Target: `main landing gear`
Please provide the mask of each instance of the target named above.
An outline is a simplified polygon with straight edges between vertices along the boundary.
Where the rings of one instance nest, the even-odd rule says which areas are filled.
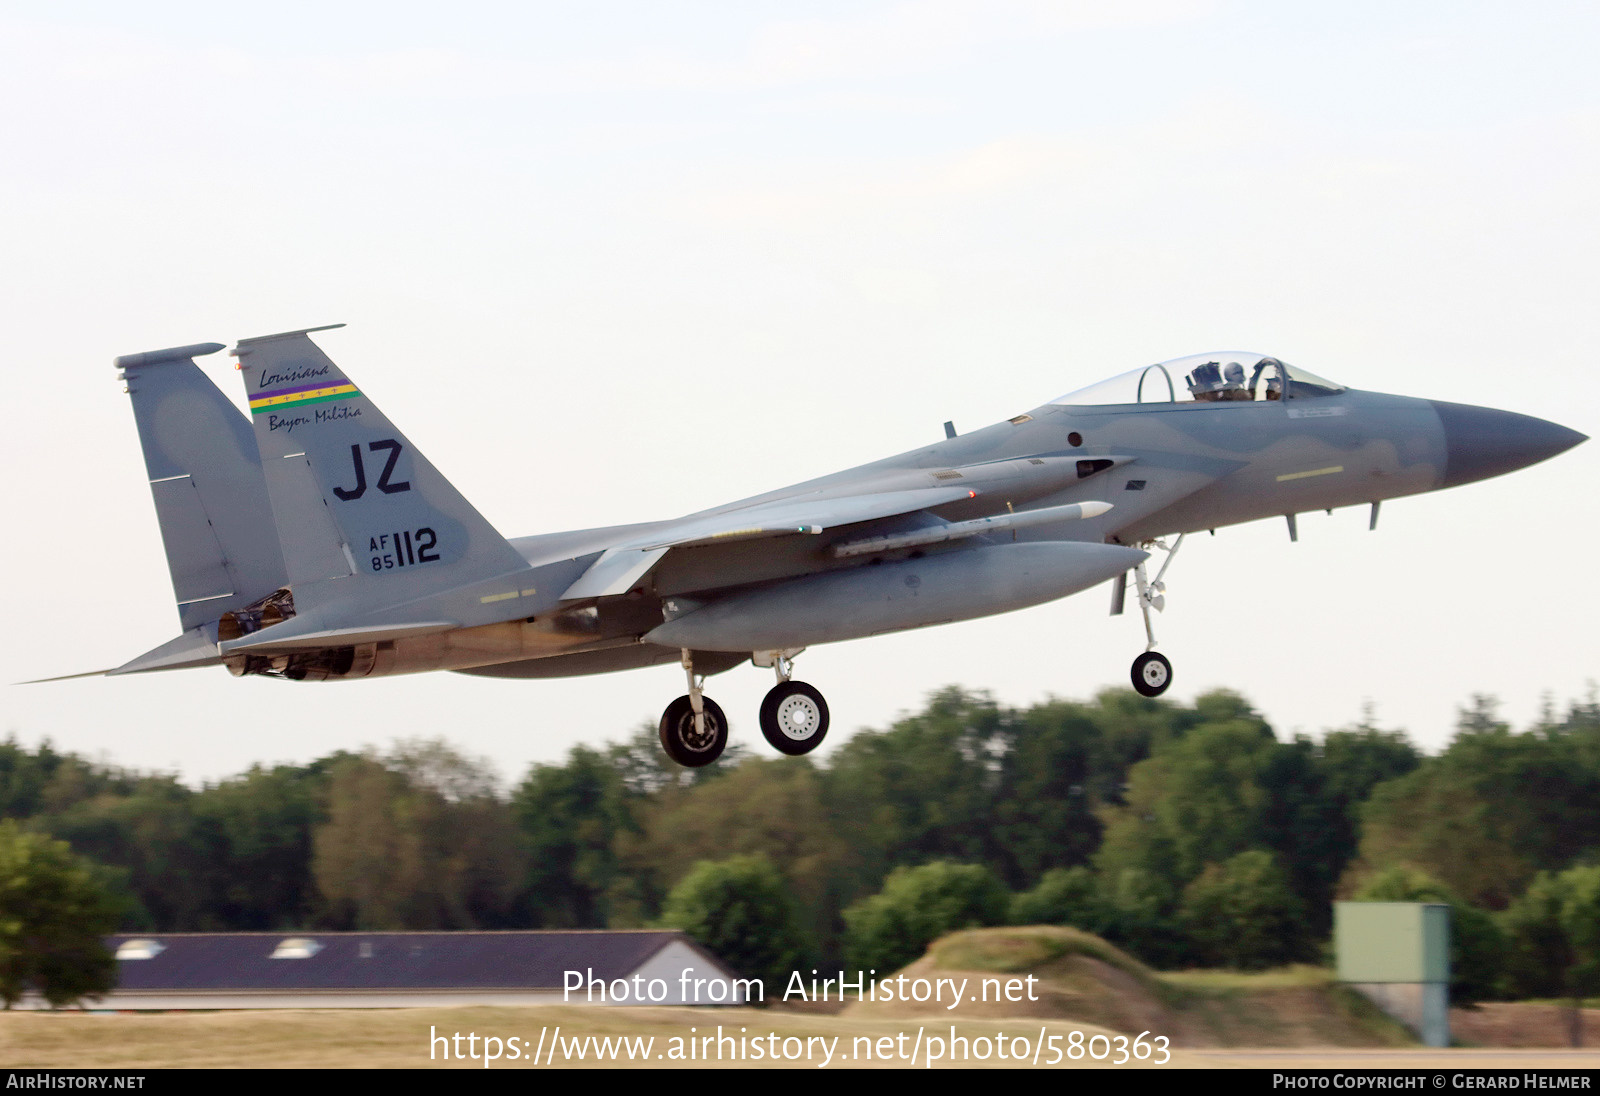
[[[728,724],[722,709],[712,700],[703,695],[704,678],[695,674],[690,651],[682,650],[681,659],[688,681],[689,693],[674,700],[663,713],[659,728],[660,741],[669,758],[685,767],[698,768],[709,764],[721,756],[727,744]]]
[[[829,709],[820,692],[808,684],[791,680],[794,657],[800,650],[755,652],[751,660],[758,666],[772,666],[779,681],[767,694],[760,708],[760,724],[764,737],[777,751],[794,757],[808,753],[823,741],[829,726]],[[659,737],[666,754],[674,761],[687,767],[702,767],[720,758],[728,742],[728,722],[721,708],[703,693],[704,677],[695,673],[691,651],[685,650],[680,653],[690,692],[670,703],[660,720]]]
[[[759,652],[752,658],[758,666],[769,659],[779,681],[768,693],[760,708],[759,719],[762,732],[768,743],[780,752],[792,756],[804,755],[817,747],[826,735],[829,725],[829,710],[820,692],[808,684],[791,680],[793,668],[792,656],[800,652]]]
[[[1164,542],[1157,540],[1142,546],[1160,548],[1167,554],[1153,582],[1147,579],[1145,565],[1141,562],[1134,570],[1138,599],[1148,640],[1146,651],[1134,660],[1131,670],[1131,680],[1136,691],[1147,697],[1157,697],[1163,694],[1170,684],[1173,672],[1170,661],[1162,654],[1154,650],[1156,643],[1150,613],[1152,608],[1159,612],[1164,609],[1165,574],[1183,541],[1185,535],[1181,533],[1169,549]]]

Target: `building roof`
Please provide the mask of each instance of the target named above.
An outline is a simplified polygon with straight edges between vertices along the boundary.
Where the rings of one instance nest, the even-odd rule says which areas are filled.
[[[566,970],[593,971],[593,977],[609,980],[627,977],[668,944],[678,940],[698,952],[720,975],[725,968],[681,933],[670,931],[530,931],[522,932],[457,932],[121,934],[107,938],[108,947],[120,953],[119,990],[492,989],[561,989]]]

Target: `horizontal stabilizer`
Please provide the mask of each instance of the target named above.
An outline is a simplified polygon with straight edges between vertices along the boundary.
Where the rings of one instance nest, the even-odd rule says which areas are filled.
[[[284,634],[285,625],[277,625],[238,639],[224,642],[220,647],[227,654],[243,651],[254,653],[262,653],[352,646],[448,631],[460,625],[454,621],[426,622],[319,630],[296,634]]]
[[[217,647],[215,625],[192,628],[170,641],[114,669],[107,671],[108,676],[215,665],[222,664]]]
[[[111,670],[99,670],[39,679],[34,679],[17,683],[18,684],[37,684],[102,676],[106,676],[112,672]]]
[[[216,632],[214,624],[194,628],[119,667],[22,682],[28,684],[102,676],[111,676],[222,664],[216,644]]]

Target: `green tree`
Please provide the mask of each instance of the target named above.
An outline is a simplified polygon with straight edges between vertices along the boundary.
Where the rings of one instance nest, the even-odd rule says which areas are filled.
[[[1127,769],[1151,755],[1156,749],[1181,736],[1206,719],[1199,707],[1185,708],[1164,700],[1144,697],[1127,688],[1109,688],[1098,693],[1088,714],[1104,732],[1114,763],[1114,769],[1103,776],[1107,784],[1102,790],[1108,799],[1115,799]]]
[[[731,854],[758,855],[778,866],[794,897],[797,915],[806,931],[827,953],[836,954],[833,919],[842,890],[848,886],[855,854],[826,813],[818,771],[804,758],[747,760],[715,780],[667,791],[640,809],[640,835],[623,835],[624,862],[644,885],[665,893],[701,861],[722,859]]]
[[[106,993],[115,986],[116,961],[101,939],[115,928],[119,912],[87,862],[76,856],[65,842],[22,831],[13,819],[0,820],[0,996],[9,1010],[30,990],[40,993],[51,1006],[57,1008]]]
[[[1294,810],[1277,809],[1268,820],[1269,830],[1278,827],[1268,842],[1290,875],[1296,891],[1305,901],[1316,933],[1325,934],[1331,930],[1332,904],[1339,879],[1357,855],[1361,838],[1361,807],[1377,785],[1412,772],[1421,761],[1419,753],[1400,731],[1382,731],[1373,725],[1370,709],[1356,728],[1328,732],[1315,742],[1298,735],[1289,750],[1294,761],[1278,766],[1279,771],[1309,769],[1295,774],[1299,794],[1278,784],[1276,795],[1294,802]]]
[[[1121,790],[1122,772],[1106,734],[1090,708],[1061,700],[1030,708],[1010,722],[1010,743],[1001,763],[1001,773],[993,810],[993,827],[1001,872],[1014,887],[1038,879],[1048,870],[1086,864],[1101,841],[1102,823],[1095,812]]]
[[[1511,979],[1514,988],[1525,995],[1562,996],[1569,1000],[1569,1029],[1572,1046],[1583,1046],[1582,998],[1600,993],[1600,866],[1574,867],[1561,873],[1542,872],[1505,913],[1505,923],[1511,943]]]
[[[421,836],[407,823],[418,813],[398,806],[407,789],[402,778],[371,756],[343,760],[330,773],[326,822],[315,831],[313,872],[332,925],[345,929],[415,929],[440,927],[416,911],[417,890],[427,884],[422,874]]]
[[[657,722],[649,721],[638,726],[630,737],[623,741],[608,744],[605,751],[607,763],[617,772],[630,795],[648,797],[671,789],[692,787],[713,781],[738,768],[748,758],[748,750],[743,743],[730,743],[717,764],[696,768],[686,768],[671,761],[661,749]]]
[[[1170,882],[1141,867],[1126,867],[1099,874],[1102,891],[1108,911],[1105,929],[1099,934],[1148,964],[1164,970],[1192,964],[1186,939],[1177,918],[1176,903],[1171,895]]]
[[[626,877],[618,861],[618,841],[623,832],[635,828],[622,775],[605,754],[579,745],[571,751],[565,765],[536,765],[512,795],[511,809],[528,863],[524,900],[532,923],[544,927],[605,928],[611,915],[611,893]]]
[[[761,979],[769,994],[774,986],[782,986],[806,949],[805,935],[800,929],[784,878],[765,856],[748,855],[699,863],[674,887],[663,908],[660,925],[686,932],[742,976]]]
[[[313,871],[332,925],[351,928],[428,930],[497,927],[510,922],[517,888],[524,875],[509,812],[495,790],[495,781],[486,764],[462,758],[440,742],[405,744],[385,760],[372,756],[343,758],[330,770],[326,820],[314,833]]]
[[[313,830],[321,820],[320,800],[325,793],[323,774],[312,768],[282,765],[268,769],[254,765],[247,773],[204,788],[192,801],[192,810],[201,829],[214,837],[222,859],[215,873],[215,888],[208,898],[204,918],[211,927],[262,931],[303,927],[311,922],[318,908],[318,896],[312,872]]]
[[[1357,848],[1343,805],[1330,795],[1324,759],[1316,743],[1299,735],[1293,741],[1276,745],[1258,779],[1267,797],[1256,823],[1255,847],[1271,852],[1298,901],[1301,936],[1325,937],[1332,928],[1332,898],[1339,879]]]
[[[1488,913],[1464,901],[1452,891],[1422,871],[1402,866],[1393,866],[1370,877],[1355,893],[1354,900],[1381,902],[1432,902],[1448,904],[1451,908],[1450,927],[1451,1000],[1458,1005],[1501,997],[1507,961],[1507,940],[1504,932]]]
[[[1005,922],[1011,897],[995,874],[983,865],[936,862],[912,868],[897,868],[887,879],[882,891],[844,910],[846,960],[853,968],[877,970],[880,974],[899,969],[920,956],[932,941],[947,933],[966,928],[996,925]]]
[[[1104,934],[1114,919],[1098,878],[1093,872],[1081,865],[1070,868],[1058,868],[1047,871],[1033,889],[1015,895],[1011,904],[1009,919],[1015,925],[1049,924],[1070,926],[1095,934]]]
[[[1422,869],[1474,905],[1499,911],[1525,889],[1538,871],[1561,871],[1583,852],[1600,845],[1600,729],[1585,719],[1584,709],[1575,706],[1568,722],[1517,734],[1496,717],[1494,700],[1481,696],[1459,714],[1458,732],[1447,749],[1406,776],[1377,786],[1363,811],[1362,860],[1370,864],[1408,864]]]
[[[132,785],[102,786],[99,791],[36,818],[35,824],[69,843],[74,850],[96,862],[120,869],[138,903],[129,913],[130,927],[168,931],[207,931],[225,927],[215,915],[216,897],[228,860],[220,835],[194,812],[196,793],[169,774],[140,776]],[[70,767],[57,774],[72,780]]]
[[[881,879],[890,867],[942,859],[1001,863],[993,821],[994,800],[1000,788],[1003,759],[1013,744],[1012,718],[987,695],[950,687],[931,695],[923,712],[902,719],[885,732],[855,734],[833,757],[826,775],[827,805],[840,830],[856,836],[861,872],[857,881],[864,888]]]
[[[58,754],[47,740],[33,752],[23,749],[12,735],[0,747],[0,817],[25,818],[58,813],[81,801],[105,794],[125,795],[131,793],[139,777],[119,769],[93,764],[74,754]]]
[[[1270,853],[1258,849],[1240,853],[1219,864],[1210,864],[1184,889],[1179,916],[1189,941],[1191,959],[1199,964],[1245,970],[1262,969],[1310,958],[1313,950],[1303,907],[1291,888],[1289,878]]]
[[[1168,742],[1130,770],[1126,805],[1105,811],[1107,830],[1095,864],[1110,877],[1128,868],[1139,868],[1162,890],[1167,906],[1174,905],[1183,888],[1210,863],[1220,863],[1237,853],[1266,843],[1269,793],[1263,782],[1279,748],[1270,728],[1229,693],[1200,698],[1211,714],[1227,718],[1205,721],[1180,738]]]
[[[1422,758],[1415,746],[1400,731],[1385,731],[1373,726],[1370,711],[1355,728],[1327,732],[1318,743],[1317,752],[1329,799],[1343,814],[1347,833],[1354,837],[1359,837],[1360,808],[1376,786],[1412,772],[1420,765]]]
[[[1236,694],[1220,690],[1197,699],[1193,724],[1154,742],[1150,756],[1130,767],[1124,802],[1101,810],[1106,832],[1093,861],[1102,878],[1102,891],[1114,911],[1104,935],[1152,965],[1196,962],[1210,945],[1198,939],[1199,954],[1184,951],[1186,918],[1179,911],[1185,891],[1210,866],[1217,866],[1202,893],[1216,901],[1215,888],[1243,884],[1221,867],[1244,852],[1266,853],[1286,879],[1297,921],[1287,937],[1286,955],[1306,955],[1307,941],[1327,933],[1334,889],[1356,844],[1346,797],[1359,792],[1368,771],[1404,763],[1389,758],[1386,741],[1370,748],[1338,738],[1331,750],[1303,737],[1280,744],[1269,726]]]

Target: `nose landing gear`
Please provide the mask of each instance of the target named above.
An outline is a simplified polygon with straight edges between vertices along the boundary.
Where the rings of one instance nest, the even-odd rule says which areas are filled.
[[[1154,650],[1156,643],[1150,613],[1152,608],[1159,612],[1164,609],[1165,599],[1164,576],[1181,545],[1185,534],[1180,534],[1169,549],[1163,541],[1154,541],[1144,546],[1160,548],[1167,554],[1153,582],[1147,579],[1145,567],[1141,561],[1134,570],[1138,599],[1148,640],[1146,651],[1134,660],[1131,670],[1132,685],[1141,695],[1153,698],[1162,695],[1170,684],[1173,674],[1171,663],[1165,656]]]

